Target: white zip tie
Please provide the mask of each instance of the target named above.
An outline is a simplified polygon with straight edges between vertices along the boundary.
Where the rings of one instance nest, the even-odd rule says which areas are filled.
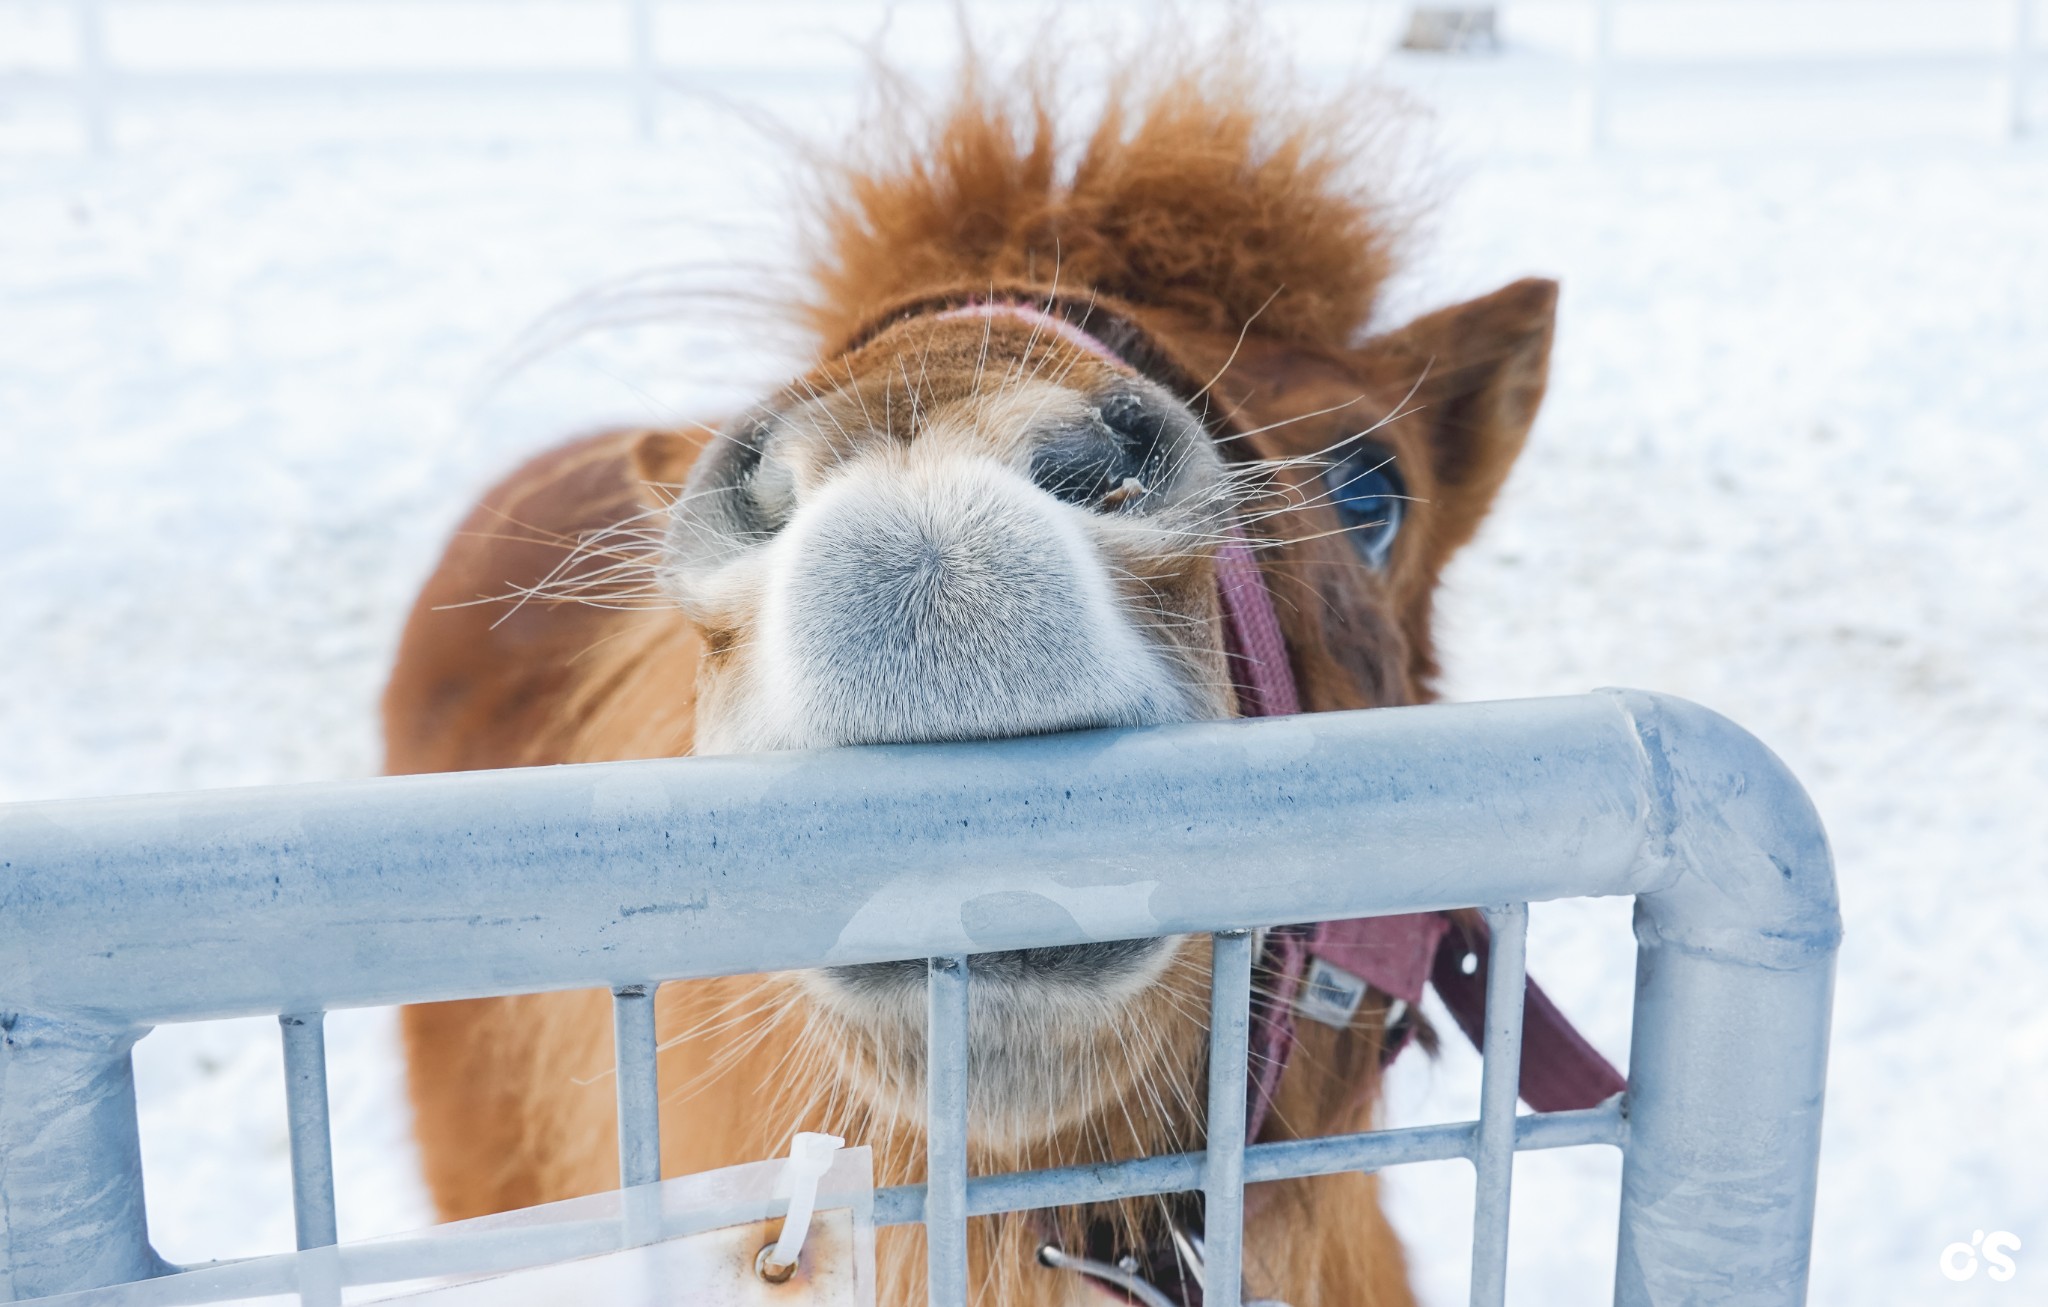
[[[789,1204],[781,1234],[776,1243],[761,1250],[757,1257],[756,1271],[770,1283],[782,1283],[788,1280],[797,1267],[816,1206],[819,1183],[832,1164],[836,1154],[844,1145],[843,1138],[815,1132],[797,1132],[792,1139],[789,1161],[779,1186],[790,1188]]]

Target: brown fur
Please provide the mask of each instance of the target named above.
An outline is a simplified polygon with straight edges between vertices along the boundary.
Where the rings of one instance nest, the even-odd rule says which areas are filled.
[[[1286,541],[1263,554],[1309,711],[1424,701],[1435,673],[1429,602],[1444,562],[1473,532],[1516,456],[1543,393],[1556,288],[1532,280],[1360,342],[1394,244],[1383,207],[1352,181],[1353,152],[1333,113],[1278,110],[1249,73],[1180,77],[1108,113],[1068,169],[1043,96],[1009,96],[974,77],[929,140],[903,139],[834,175],[815,258],[817,298],[805,309],[823,347],[812,388],[862,384],[891,370],[842,355],[905,305],[1005,286],[1093,300],[1141,327],[1154,363],[1203,385],[1230,458],[1268,459],[1313,453],[1408,404],[1374,437],[1397,451],[1416,503],[1389,572],[1366,569],[1318,500],[1313,469],[1284,471],[1276,499],[1306,504],[1258,528]],[[578,540],[660,502],[645,483],[679,483],[703,440],[690,432],[601,434],[539,456],[489,493],[450,546],[409,620],[384,707],[390,771],[407,772],[687,754],[700,675],[734,639],[663,607],[628,612],[571,604],[473,605],[548,577]],[[404,1026],[427,1178],[444,1217],[463,1217],[595,1191],[617,1182],[607,997],[584,991],[409,1008]],[[822,1021],[783,977],[673,983],[659,992],[664,1173],[678,1174],[775,1155],[795,1128],[833,1127],[874,1146],[883,1184],[920,1178],[917,1131],[845,1092],[865,1057],[857,1041],[812,1039]],[[1098,1055],[1125,1068],[1079,1126],[1015,1146],[974,1145],[978,1170],[1199,1147],[1206,948],[1192,942]],[[1259,1187],[1247,1235],[1247,1290],[1305,1307],[1410,1303],[1402,1257],[1367,1176],[1342,1176]],[[1377,1088],[1382,1011],[1369,1004],[1349,1032],[1308,1027],[1265,1137],[1305,1136],[1366,1127]],[[978,1301],[1014,1306],[1097,1301],[1079,1280],[1034,1265],[1032,1222],[1003,1217],[974,1223]],[[884,1234],[884,1302],[923,1301],[921,1233]]]
[[[1288,103],[1279,82],[1236,54],[1202,60],[1167,49],[1147,61],[1172,72],[1148,76],[1135,61],[1108,79],[1117,87],[1071,165],[1054,117],[1063,98],[1054,71],[1041,66],[1016,86],[994,83],[972,64],[949,111],[927,125],[908,107],[895,103],[847,165],[823,173],[807,319],[823,343],[843,342],[886,305],[908,297],[980,283],[1052,284],[1180,312],[1196,327],[1231,335],[1253,320],[1262,335],[1288,342],[1341,347],[1363,328],[1392,265],[1399,228],[1389,204],[1362,181],[1360,164],[1388,122],[1386,108],[1360,93],[1326,104]]]

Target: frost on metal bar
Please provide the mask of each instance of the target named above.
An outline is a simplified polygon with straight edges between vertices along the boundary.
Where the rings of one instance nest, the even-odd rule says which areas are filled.
[[[279,1015],[284,1064],[297,1248],[302,1250],[331,1246],[337,1242],[336,1217],[324,1034],[324,1012]]]
[[[962,1301],[968,1214],[1202,1188],[1220,1221],[1243,1183],[1461,1155],[1504,1184],[1513,1149],[1618,1142],[1624,1150],[1616,1303],[1796,1304],[1806,1280],[1838,917],[1830,858],[1817,816],[1783,764],[1737,726],[1683,701],[1630,691],[1575,698],[1326,714],[969,744],[668,760],[0,807],[0,1246],[0,1302],[160,1274],[146,1238],[129,1047],[158,1022],[586,987],[617,993],[622,1175],[658,1175],[651,985],[715,975],[932,957],[930,1183],[877,1195],[878,1219],[930,1222],[933,1301]],[[972,953],[1222,931],[1218,969],[1242,966],[1226,933],[1279,923],[1600,895],[1635,895],[1639,964],[1626,1106],[1515,1120],[1509,1029],[1491,1031],[1482,1121],[1236,1149],[1217,1131],[1210,1153],[968,1181],[965,1162],[967,965]],[[1217,1068],[1237,1064],[1236,1086],[1212,1085],[1213,1109],[1241,1121],[1242,1070],[1233,1003],[1219,990]],[[334,1263],[349,1283],[390,1259],[479,1257],[452,1239],[448,1248],[341,1250]],[[1496,1018],[1519,998],[1519,927],[1497,923]],[[1500,1208],[1486,1207],[1480,1227],[1502,1231]],[[613,1232],[560,1231],[569,1245]]]

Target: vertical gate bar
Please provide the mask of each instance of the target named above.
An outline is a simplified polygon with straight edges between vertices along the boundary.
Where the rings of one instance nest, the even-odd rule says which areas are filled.
[[[338,1242],[324,1032],[324,1011],[279,1015],[283,1054],[297,1247],[301,1250],[331,1246]]]
[[[1812,951],[1796,963],[1778,956],[1765,966],[1732,950],[1694,947],[1656,909],[1639,899],[1637,987],[1628,1087],[1629,1139],[1624,1155],[1614,1302],[1620,1307],[1707,1300],[1730,1307],[1793,1307],[1806,1301],[1829,1035],[1835,934],[1786,931],[1786,941]]]
[[[1629,1071],[1629,1139],[1624,1154],[1614,1302],[1619,1307],[1641,1307],[1674,1302],[1710,1302],[1728,1307],[1794,1307],[1805,1302],[1820,1141],[1832,986],[1832,948],[1802,967],[1766,967],[1661,940],[1639,924],[1638,987]]]
[[[934,957],[928,961],[927,1125],[926,1194],[924,1219],[927,1242],[928,1303],[933,1307],[965,1307],[967,1286],[967,1186],[969,966],[965,955]]]
[[[613,989],[615,1055],[620,1181],[624,1189],[659,1181],[661,1172],[657,1051],[653,986],[629,985]]]
[[[658,1071],[654,992],[653,985],[628,985],[613,988],[614,1044],[620,1184],[626,1195],[622,1212],[624,1243],[637,1247],[660,1238],[661,1216],[659,1191],[648,1187],[661,1179]]]
[[[1523,1024],[1526,951],[1527,905],[1519,903],[1484,910],[1491,937],[1486,993],[1480,1121],[1474,1159],[1476,1175],[1470,1298],[1473,1307],[1500,1307],[1505,1296],[1514,1145]]]
[[[1237,929],[1213,935],[1206,1149],[1203,1179],[1205,1202],[1204,1245],[1204,1301],[1207,1307],[1239,1307],[1242,1286],[1243,1191],[1250,994],[1253,953],[1253,932]]]
[[[1654,826],[1671,871],[1635,900],[1636,994],[1626,1097],[1628,1136],[1623,1159],[1614,1299],[1618,1307],[1711,1302],[1717,1307],[1795,1307],[1806,1300],[1825,1090],[1834,962],[1843,931],[1832,857],[1820,817],[1794,775],[1761,742],[1715,713],[1667,696],[1616,691],[1653,770]]]
[[[143,1031],[127,1026],[92,1026],[0,1009],[0,1303],[106,1286],[157,1275],[168,1269],[148,1243],[131,1048]]]

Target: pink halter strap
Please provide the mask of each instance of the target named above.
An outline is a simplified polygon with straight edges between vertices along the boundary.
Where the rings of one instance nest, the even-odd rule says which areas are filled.
[[[1296,1041],[1296,1011],[1312,958],[1412,1006],[1418,1004],[1451,919],[1439,912],[1373,917],[1277,928],[1266,933],[1266,963],[1272,977],[1272,991],[1255,1008],[1250,1044],[1247,1137],[1255,1140],[1268,1115]],[[1264,575],[1243,537],[1233,526],[1232,537],[1216,553],[1219,598],[1240,712],[1245,717],[1289,715],[1300,711],[1299,697],[1283,632]],[[1387,1049],[1389,1059],[1401,1046]]]
[[[1388,915],[1273,928],[1267,932],[1265,958],[1272,988],[1255,1003],[1250,1039],[1247,1139],[1256,1140],[1273,1107],[1280,1080],[1295,1047],[1298,1012],[1355,1009],[1367,985],[1415,1009],[1432,981],[1465,1035],[1476,1045],[1483,1039],[1488,945],[1482,925],[1469,939],[1445,912]],[[1241,716],[1275,716],[1301,711],[1284,637],[1264,577],[1248,546],[1236,532],[1216,553],[1219,592]],[[1532,978],[1526,980],[1520,1096],[1539,1112],[1595,1106],[1626,1087],[1624,1078],[1574,1027]],[[1405,1048],[1413,1022],[1389,1025],[1383,1063]]]
[[[1354,1008],[1362,995],[1355,980],[1415,1009],[1432,981],[1463,1032],[1477,1045],[1483,1037],[1488,944],[1482,925],[1472,938],[1452,931],[1452,916],[1434,912],[1327,921],[1303,927],[1280,927],[1267,931],[1265,961],[1272,979],[1270,992],[1256,1002],[1250,1039],[1247,1138],[1255,1141],[1271,1111],[1279,1083],[1296,1043],[1298,1010],[1329,1010],[1331,993]],[[1247,717],[1287,715],[1302,711],[1286,642],[1264,575],[1244,537],[1235,527],[1215,555],[1219,596],[1240,714]],[[1520,1096],[1539,1112],[1592,1107],[1625,1088],[1623,1077],[1569,1022],[1533,979],[1527,979]],[[1406,1046],[1413,1021],[1389,1027],[1382,1061],[1389,1061]],[[1303,985],[1311,981],[1319,992],[1304,994]],[[1477,965],[1465,970],[1468,954]]]
[[[971,302],[934,314],[938,320],[977,318],[991,320],[1012,319],[1030,326],[1034,332],[1048,332],[1084,351],[1126,370],[1131,366],[1110,347],[1091,334],[1062,317],[1032,304],[1001,300]]]
[[[1246,717],[1292,715],[1301,709],[1283,632],[1262,573],[1241,532],[1233,525],[1229,533],[1231,538],[1217,549],[1215,559],[1219,598],[1224,620],[1225,641],[1240,711]]]

